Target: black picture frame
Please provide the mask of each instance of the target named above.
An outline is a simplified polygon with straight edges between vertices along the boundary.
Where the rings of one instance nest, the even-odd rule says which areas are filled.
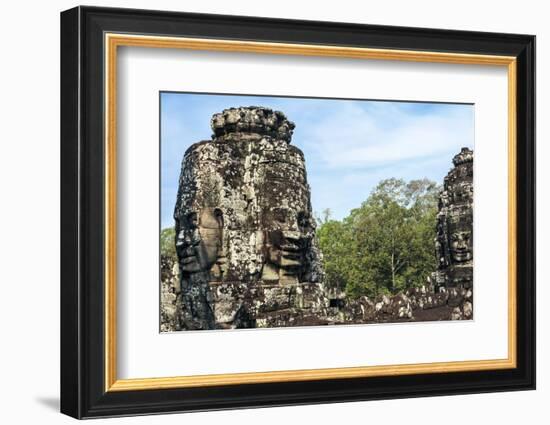
[[[264,18],[89,7],[78,7],[61,12],[61,412],[76,418],[81,418],[321,403],[535,389],[535,36],[529,35],[442,30]],[[106,32],[273,42],[440,52],[514,56],[517,61],[517,345],[517,367],[512,369],[337,379],[113,392],[105,391],[104,282],[105,259],[104,218],[105,157],[104,146],[104,36]]]

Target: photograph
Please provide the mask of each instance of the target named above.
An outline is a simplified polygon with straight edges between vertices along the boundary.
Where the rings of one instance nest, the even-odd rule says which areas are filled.
[[[470,320],[474,319],[473,250],[474,175],[474,104],[409,101],[405,100],[319,98],[161,91],[159,95],[160,145],[160,272],[160,332],[368,324]]]

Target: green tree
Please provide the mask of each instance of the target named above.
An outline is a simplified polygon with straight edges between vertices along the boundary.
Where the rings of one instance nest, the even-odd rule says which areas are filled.
[[[326,278],[328,285],[334,288],[344,289],[349,278],[347,269],[351,260],[349,254],[350,249],[349,244],[351,239],[347,229],[342,222],[334,220],[328,219],[318,228],[318,237],[321,249],[324,257],[323,259]]]
[[[161,255],[176,258],[175,241],[175,230],[174,226],[169,228],[161,229],[160,236],[160,249]]]
[[[320,226],[318,232],[321,249],[323,253],[328,285],[337,285],[345,288],[347,293],[353,297],[364,295],[374,296],[383,293],[394,293],[409,287],[423,283],[430,272],[434,270],[436,265],[433,250],[433,240],[435,236],[435,217],[437,210],[437,195],[440,189],[435,183],[428,180],[413,180],[406,184],[403,180],[391,178],[380,182],[363,204],[342,221],[326,220]]]

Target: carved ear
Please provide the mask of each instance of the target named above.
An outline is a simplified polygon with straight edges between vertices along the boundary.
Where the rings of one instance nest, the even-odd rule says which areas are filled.
[[[214,211],[214,215],[220,229],[223,229],[223,213],[220,208],[215,208]]]
[[[300,211],[297,216],[297,218],[298,226],[302,229],[306,229],[310,227],[310,223],[311,224],[307,214],[303,211]]]
[[[218,257],[225,255],[224,253],[223,244],[223,213],[220,208],[215,208],[213,212],[216,221],[218,226],[219,231],[220,229],[218,244]]]

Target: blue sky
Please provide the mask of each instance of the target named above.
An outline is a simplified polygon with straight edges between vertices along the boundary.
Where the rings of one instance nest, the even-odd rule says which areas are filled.
[[[210,119],[213,114],[229,107],[246,106],[266,106],[283,112],[296,126],[291,143],[300,148],[304,153],[314,212],[319,214],[329,207],[333,218],[341,219],[362,203],[380,180],[392,177],[408,180],[426,178],[442,183],[444,177],[452,166],[452,157],[463,147],[474,147],[474,105],[361,100],[336,100],[330,99],[198,94],[161,92],[161,228],[173,226],[173,214],[181,162],[185,150],[193,143],[211,138]]]

